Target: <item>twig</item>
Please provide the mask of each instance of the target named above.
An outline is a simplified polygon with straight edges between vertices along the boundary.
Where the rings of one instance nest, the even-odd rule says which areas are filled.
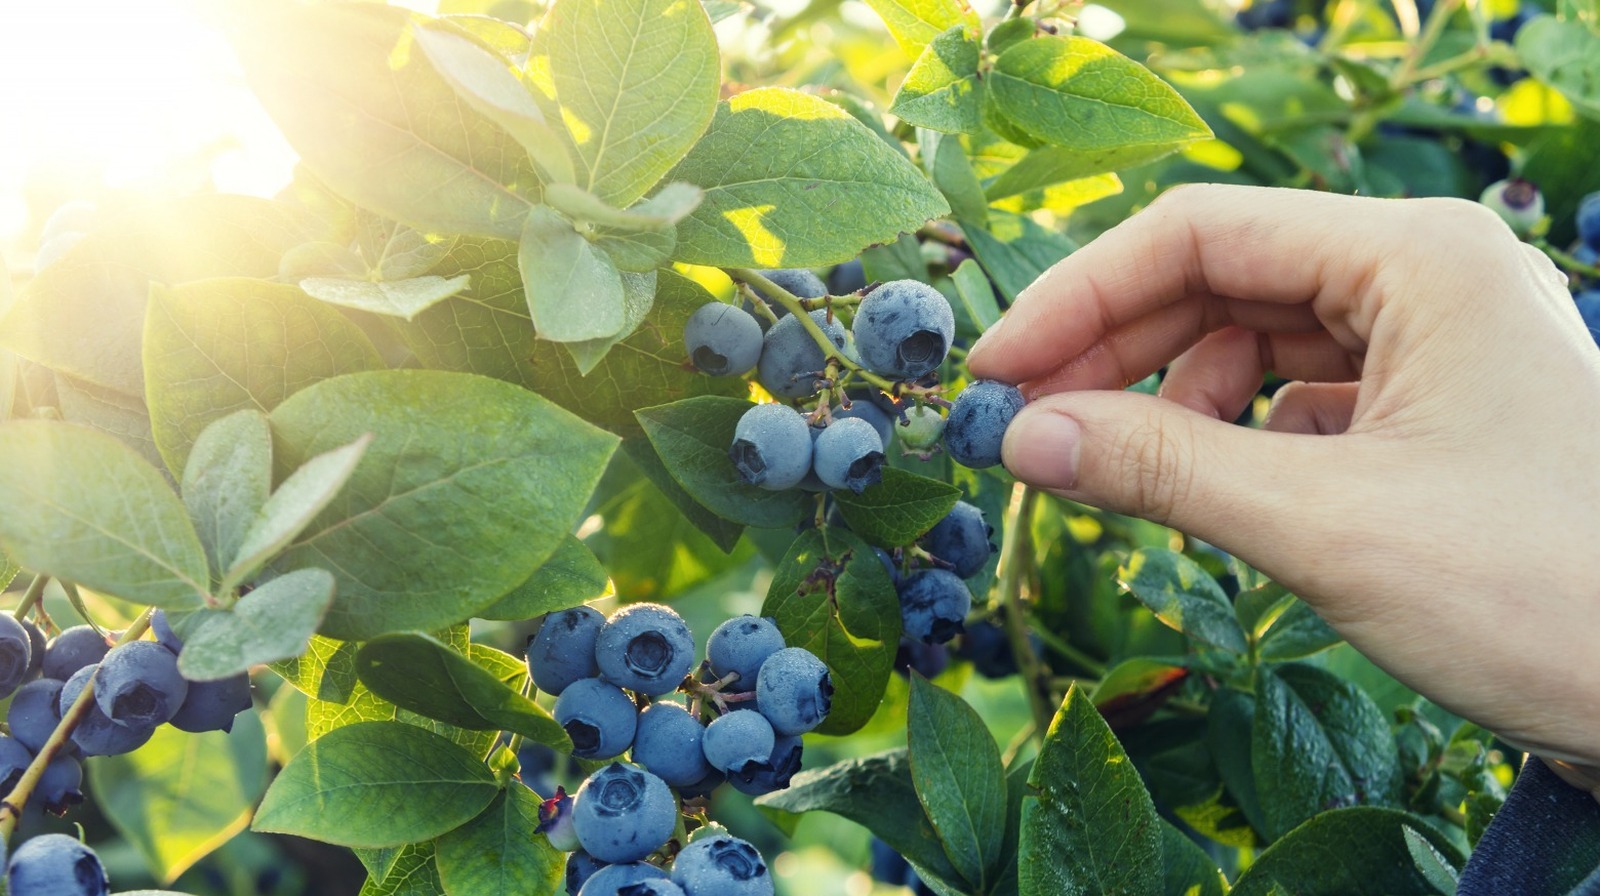
[[[31,610],[40,602],[44,590],[50,579],[49,575],[39,574],[31,581],[23,596],[19,605],[13,613],[13,618],[19,621],[24,620]]]
[[[1034,718],[1035,733],[1040,735],[1048,729],[1054,712],[1049,693],[1049,678],[1029,638],[1028,615],[1022,593],[1022,586],[1032,555],[1032,513],[1039,493],[1019,483],[1014,493],[1003,539],[999,565],[1001,598],[1005,611],[1006,628],[1013,654],[1020,672]]]
[[[798,318],[800,322],[830,361],[836,361],[853,375],[893,395],[895,382],[870,372],[846,357],[808,313],[801,299],[755,270],[739,268],[730,270],[729,273],[787,309]]]

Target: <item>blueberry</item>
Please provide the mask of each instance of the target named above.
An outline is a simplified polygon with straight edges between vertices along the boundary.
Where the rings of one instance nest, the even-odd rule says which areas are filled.
[[[26,681],[31,663],[32,640],[23,625],[9,614],[0,613],[0,700],[10,696]]]
[[[1519,237],[1526,237],[1544,216],[1545,204],[1542,194],[1534,184],[1520,178],[1511,178],[1493,183],[1484,190],[1479,199],[1480,203],[1497,213]]]
[[[621,755],[634,740],[638,715],[636,705],[620,688],[597,678],[579,680],[566,688],[555,704],[553,715],[567,732],[573,744],[573,756],[589,759],[606,759]]]
[[[919,281],[907,279],[885,283],[866,295],[858,305],[852,329],[864,366],[881,375],[914,380],[936,370],[944,361],[954,337],[955,326],[953,312],[947,299],[936,289]]]
[[[43,663],[48,647],[47,641],[42,631],[32,621],[22,620],[21,624],[28,635],[30,640],[30,661],[26,679],[31,680],[39,678],[42,674]]]
[[[971,595],[964,581],[954,573],[941,569],[924,569],[905,577],[897,587],[902,613],[903,630],[907,637],[929,644],[940,644],[948,641],[963,630],[965,618],[971,607]]]
[[[178,671],[176,657],[158,643],[151,641],[134,641],[111,650],[100,663],[94,678],[95,700],[102,711],[113,720],[134,727],[154,727],[170,720],[182,705],[187,694],[189,684]]]
[[[870,842],[870,874],[875,879],[893,885],[901,885],[909,868],[909,864],[905,858],[880,838],[873,836]]]
[[[775,735],[772,725],[759,712],[730,712],[712,721],[706,728],[703,744],[706,759],[711,765],[735,777],[748,766],[756,766],[768,760],[775,744]]]
[[[1269,28],[1288,28],[1294,22],[1295,8],[1294,0],[1255,0],[1236,14],[1236,20],[1243,30],[1254,31]]]
[[[579,839],[585,851],[596,858],[613,863],[639,861],[660,848],[671,837],[676,823],[677,809],[671,790],[660,778],[635,766],[614,762],[589,776],[575,795],[574,821]]]
[[[758,380],[768,392],[779,398],[800,398],[814,395],[818,390],[818,379],[826,365],[826,355],[797,317],[790,316],[780,320],[770,328],[765,337],[758,367]],[[846,342],[846,332],[839,320],[828,321],[828,311],[820,309],[809,313],[811,319],[818,325],[835,348],[842,351]]]
[[[9,892],[15,896],[104,896],[109,890],[109,881],[99,860],[93,851],[73,837],[63,834],[45,834],[30,839],[17,848],[7,863],[6,878]]]
[[[580,606],[548,614],[538,632],[529,641],[527,647],[527,663],[535,688],[558,697],[567,686],[580,679],[595,677],[599,671],[595,658],[595,639],[605,620],[604,615],[590,607]]]
[[[957,576],[969,580],[984,568],[995,548],[989,539],[994,530],[985,522],[983,511],[966,501],[958,501],[952,510],[919,539],[920,544],[934,557],[950,564]]]
[[[566,896],[578,896],[584,884],[595,874],[609,864],[595,858],[581,849],[570,854],[567,860],[565,872]]]
[[[133,725],[114,721],[101,710],[96,700],[91,699],[87,712],[73,732],[72,741],[86,756],[117,755],[130,752],[148,742],[155,729],[155,725]],[[80,669],[64,683],[57,706],[63,714],[75,702],[98,669],[98,664],[91,664]]]
[[[903,421],[896,426],[894,431],[898,434],[902,447],[908,451],[926,453],[939,443],[945,428],[945,419],[936,408],[925,405],[916,405],[905,412]]]
[[[797,646],[775,652],[761,667],[756,688],[761,711],[777,734],[796,735],[812,730],[824,720],[830,708],[833,687],[830,674],[825,664],[809,651]]]
[[[105,657],[109,648],[105,638],[86,625],[80,625],[63,630],[49,643],[41,670],[44,677],[65,681],[69,679],[83,667],[97,663]]]
[[[716,302],[703,305],[693,313],[685,325],[684,342],[691,361],[701,371],[714,376],[736,376],[744,374],[756,366],[763,348],[763,333],[755,317],[742,308]]]
[[[1574,300],[1581,317],[1588,329],[1591,337],[1600,345],[1600,289],[1589,289],[1575,295]]]
[[[746,767],[728,778],[730,784],[741,793],[756,796],[787,788],[794,774],[801,769],[803,746],[802,738],[797,735],[776,736],[773,748],[766,760]]]
[[[183,641],[174,633],[164,609],[157,609],[151,614],[150,627],[158,643],[176,655],[181,653],[183,646]]]
[[[684,890],[669,879],[655,879],[635,883],[625,886],[617,890],[618,896],[685,896]]]
[[[247,673],[240,673],[231,677],[217,680],[189,682],[187,694],[178,710],[169,721],[172,726],[180,730],[195,733],[211,731],[231,731],[235,716],[251,706],[251,683]]]
[[[707,643],[707,656],[713,673],[720,679],[731,673],[737,673],[739,677],[733,684],[734,691],[753,691],[759,670],[764,660],[785,647],[784,637],[771,617],[758,617],[746,614],[726,620],[714,630]]]
[[[1001,448],[1006,429],[1025,403],[1021,392],[1015,386],[995,381],[979,380],[968,384],[956,398],[946,421],[943,437],[945,449],[952,459],[970,468],[983,468],[1001,463]]]
[[[805,417],[794,409],[782,404],[766,403],[754,405],[742,414],[736,426],[734,440],[729,449],[729,457],[743,482],[771,490],[784,490],[798,485],[812,469],[812,439]]]
[[[811,271],[806,269],[770,269],[757,271],[778,286],[786,290],[798,298],[819,298],[828,294],[828,289],[821,279]],[[758,288],[752,286],[752,291],[767,302],[772,311],[781,319],[790,313],[787,308],[773,300]],[[762,315],[756,315],[763,330],[767,330],[771,323]],[[747,299],[742,306],[744,310],[754,313],[753,307]]]
[[[837,296],[849,295],[865,288],[867,282],[862,261],[858,258],[838,265],[831,270],[827,277],[826,284],[828,293]]]
[[[972,663],[975,670],[985,678],[998,679],[1017,673],[1018,668],[1008,635],[1000,626],[987,620],[981,620],[966,627],[957,654]]]
[[[657,696],[676,690],[693,665],[695,648],[693,636],[679,614],[663,604],[641,603],[625,607],[611,615],[596,637],[596,657],[603,677],[618,686],[651,696]]]
[[[715,769],[710,769],[704,778],[692,784],[679,787],[678,790],[682,798],[686,800],[707,797],[719,786],[727,780],[725,773]]]
[[[632,753],[633,760],[674,787],[690,786],[701,780],[712,770],[705,758],[702,744],[705,727],[680,704],[662,700],[646,707],[639,715]]]
[[[1579,202],[1575,217],[1577,230],[1583,243],[1600,252],[1600,191],[1595,191],[1584,196]]]
[[[0,795],[8,795],[33,760],[35,754],[12,736],[0,735]]]
[[[7,712],[6,720],[12,736],[21,742],[31,751],[38,753],[60,722],[59,698],[64,683],[51,679],[40,679],[24,685],[13,697]]]
[[[833,412],[833,420],[846,419],[861,419],[869,423],[878,434],[884,451],[890,445],[894,432],[895,422],[889,414],[868,400],[853,400],[849,409],[841,409]]]
[[[858,495],[882,480],[882,469],[885,458],[880,437],[870,423],[860,418],[836,419],[818,435],[814,449],[813,469],[824,483],[833,488],[846,488]]]
[[[571,852],[580,848],[572,818],[573,799],[563,788],[558,788],[552,797],[541,802],[539,810],[539,823],[535,832],[546,835],[548,843],[552,848],[564,852]]]
[[[48,763],[37,783],[35,793],[46,811],[59,815],[63,814],[68,808],[82,803],[84,799],[82,791],[83,770],[81,764],[70,756],[58,755]]]
[[[701,837],[683,848],[675,860],[671,878],[689,896],[771,896],[775,892],[772,877],[759,852],[748,842],[724,833]]]
[[[630,862],[609,865],[599,870],[587,880],[580,891],[579,896],[617,896],[631,886],[650,881],[670,882],[667,873],[658,867],[644,862]]]
[[[924,678],[933,678],[949,666],[949,651],[944,644],[929,644],[903,636],[899,641],[893,666],[894,670],[903,676],[914,670]]]

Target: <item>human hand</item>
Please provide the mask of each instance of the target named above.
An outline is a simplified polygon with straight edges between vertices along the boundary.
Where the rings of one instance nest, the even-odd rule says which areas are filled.
[[[1074,500],[1166,523],[1236,554],[1298,594],[1358,649],[1418,692],[1534,753],[1600,767],[1600,649],[1600,359],[1557,270],[1480,205],[1448,199],[1382,200],[1278,189],[1195,185],[1176,189],[1052,268],[1030,287],[968,354],[973,375],[1021,384],[1031,401],[1006,433],[1004,464],[1018,479]],[[1278,392],[1263,431],[1233,425],[1269,370],[1295,381]],[[1159,397],[1117,391],[1170,363]]]

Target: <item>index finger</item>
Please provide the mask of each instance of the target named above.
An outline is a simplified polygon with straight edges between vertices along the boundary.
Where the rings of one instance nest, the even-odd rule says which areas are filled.
[[[1417,238],[1405,200],[1374,199],[1279,188],[1197,184],[1171,189],[1146,208],[1055,265],[1021,293],[1003,319],[974,346],[967,360],[973,375],[1017,383],[1039,378],[1085,352],[1115,329],[1193,298],[1225,306],[1310,303],[1323,327],[1346,349],[1360,354],[1365,348],[1377,310],[1373,286],[1379,266],[1407,239]],[[1224,306],[1210,317],[1225,321],[1234,315]]]

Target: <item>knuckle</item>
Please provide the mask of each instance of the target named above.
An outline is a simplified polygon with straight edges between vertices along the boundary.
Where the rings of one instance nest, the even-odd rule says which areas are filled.
[[[1118,450],[1124,462],[1124,472],[1129,478],[1131,508],[1136,514],[1163,524],[1171,520],[1187,501],[1193,490],[1193,466],[1186,447],[1190,442],[1181,424],[1157,416],[1129,430]]]

